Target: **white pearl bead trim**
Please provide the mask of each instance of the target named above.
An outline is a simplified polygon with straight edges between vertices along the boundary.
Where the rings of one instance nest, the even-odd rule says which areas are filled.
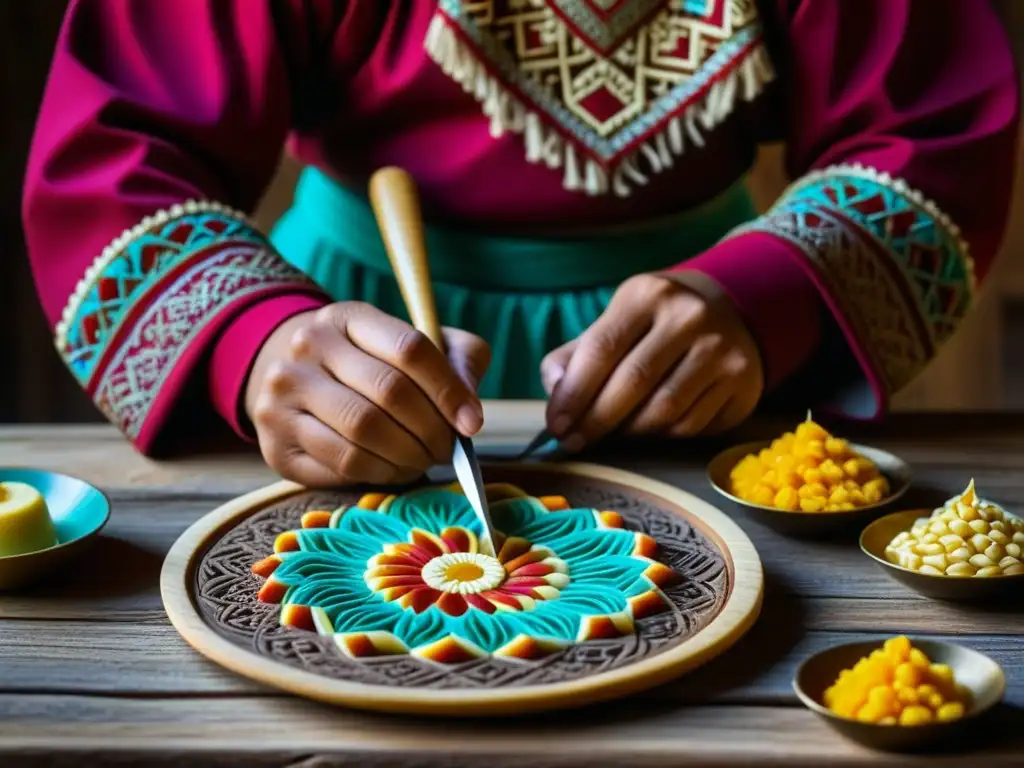
[[[54,333],[55,346],[60,351],[66,343],[68,330],[84,299],[104,270],[123,253],[130,244],[154,228],[163,226],[175,219],[199,213],[219,213],[242,222],[251,227],[254,226],[244,214],[218,202],[190,200],[158,212],[141,220],[138,224],[126,230],[108,245],[93,262],[77,285],[62,313],[62,319],[57,323]]]

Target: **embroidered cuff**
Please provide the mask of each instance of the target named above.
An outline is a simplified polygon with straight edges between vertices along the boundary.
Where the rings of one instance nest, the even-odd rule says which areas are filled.
[[[957,227],[933,204],[901,180],[856,164],[835,166],[806,175],[787,190],[769,213],[739,229],[733,237],[763,232],[793,244],[845,336],[877,398],[876,411],[884,410],[890,397],[911,381],[933,357],[939,347],[952,335],[971,306],[976,286],[970,252]]]
[[[758,343],[765,368],[766,393],[772,391],[802,365],[818,347],[821,331],[820,325],[822,304],[815,286],[799,263],[799,256],[790,244],[756,232],[726,239],[696,258],[681,264],[679,270],[697,270],[714,280],[731,299]]]
[[[190,202],[148,217],[118,238],[95,260],[72,296],[55,331],[55,344],[63,360],[103,413],[142,451],[149,450],[177,395],[210,341],[239,307],[277,291],[317,291],[311,281],[280,258],[262,235],[240,214],[216,203]]]
[[[211,361],[209,375],[209,388],[211,401],[218,412],[240,437],[247,440],[256,439],[253,430],[244,414],[245,386],[255,357],[270,334],[283,322],[299,313],[317,309],[330,302],[325,297],[302,294],[288,294],[264,300],[246,309],[232,321],[217,341]]]

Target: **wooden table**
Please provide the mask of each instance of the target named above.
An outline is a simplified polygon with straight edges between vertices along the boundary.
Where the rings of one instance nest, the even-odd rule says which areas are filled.
[[[275,479],[253,453],[157,464],[136,455],[111,428],[0,428],[0,465],[34,466],[64,471],[95,482],[111,496],[115,511],[103,537],[86,559],[60,581],[19,594],[0,596],[0,765],[98,765],[136,760],[145,765],[463,766],[715,765],[719,764],[834,765],[897,764],[909,759],[871,753],[841,739],[798,703],[789,686],[796,665],[806,654],[835,643],[899,632],[948,636],[991,655],[1004,666],[1008,679],[1007,705],[978,740],[988,756],[931,758],[921,764],[1024,765],[1024,615],[1008,610],[975,610],[929,601],[907,592],[861,555],[854,542],[808,544],[786,539],[740,518],[763,558],[768,583],[763,614],[752,632],[725,656],[677,682],[621,703],[518,721],[429,722],[335,710],[260,687],[208,663],[181,640],[163,613],[157,580],[165,552],[187,526],[225,500]],[[919,486],[943,498],[963,488],[972,475],[986,495],[1013,508],[1024,509],[1024,416],[899,416],[868,438],[913,463]],[[717,503],[702,475],[708,449],[691,446],[589,457],[671,482]],[[490,419],[489,442],[519,441],[530,434],[540,413],[526,405]]]

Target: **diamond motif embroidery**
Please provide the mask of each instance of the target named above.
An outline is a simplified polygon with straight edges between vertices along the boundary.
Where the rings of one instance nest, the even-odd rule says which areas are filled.
[[[214,322],[252,295],[281,288],[315,291],[314,283],[276,254],[265,238],[239,215],[217,204],[192,202],[147,219],[115,241],[95,262],[71,299],[55,334],[57,347],[66,364],[103,413],[131,439],[138,438],[162,386],[191,343]]]
[[[792,186],[766,215],[733,232],[761,231],[780,236],[799,247],[830,286],[830,292],[853,329],[864,352],[872,358],[890,393],[895,393],[915,377],[956,330],[970,308],[975,290],[972,264],[967,247],[954,224],[932,204],[901,181],[859,166],[839,166],[809,175]]]
[[[755,0],[656,0],[440,0],[438,13],[425,45],[444,71],[481,103],[496,138],[507,132],[524,134],[527,160],[564,171],[564,187],[593,194],[628,194],[627,186],[646,183],[647,177],[670,169],[687,146],[703,147],[705,134],[727,118],[738,103],[755,99],[775,74],[763,44]]]

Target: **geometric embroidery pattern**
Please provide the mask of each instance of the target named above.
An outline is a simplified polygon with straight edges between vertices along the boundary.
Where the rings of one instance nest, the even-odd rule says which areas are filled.
[[[859,165],[840,165],[807,175],[788,189],[768,213],[733,232],[762,231],[779,236],[799,247],[820,275],[891,394],[902,388],[928,364],[939,348],[953,334],[971,307],[975,291],[974,270],[968,247],[954,223],[931,202],[900,180]]]
[[[606,193],[617,165],[644,149],[648,174],[665,170],[686,143],[703,147],[703,133],[724,120],[739,100],[751,101],[774,75],[763,44],[755,0],[517,0],[440,0],[436,27],[428,37],[427,48],[445,71],[481,102],[496,137],[507,131],[527,134],[528,160],[568,171],[567,164],[585,165],[585,161],[565,152],[559,141],[568,138],[595,166],[588,173],[602,175],[602,183],[591,179],[589,193]],[[441,44],[453,31],[459,42]]]
[[[259,293],[288,288],[315,291],[312,281],[281,258],[258,231],[239,214],[218,204],[190,202],[148,218],[113,242],[94,263],[69,302],[55,335],[57,347],[66,364],[108,419],[132,439],[137,438],[161,386],[194,339],[233,307]]]

